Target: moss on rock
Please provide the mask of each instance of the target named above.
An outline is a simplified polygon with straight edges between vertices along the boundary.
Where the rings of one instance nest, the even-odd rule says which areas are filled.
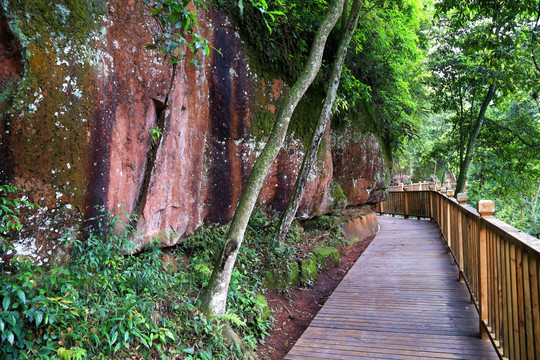
[[[329,185],[329,203],[330,207],[334,213],[339,213],[346,208],[347,204],[348,204],[348,200],[343,191],[340,185],[333,179],[332,179]]]
[[[276,116],[269,111],[263,109],[256,113],[251,121],[250,128],[250,132],[253,137],[258,140],[262,140],[269,135],[272,129],[275,117]]]
[[[267,301],[265,297],[261,294],[257,294],[256,296],[255,294],[255,300],[257,304],[256,306],[256,310],[258,314],[258,316],[261,321],[265,321],[268,320],[271,314],[269,306]]]
[[[288,264],[286,269],[278,269],[265,272],[265,276],[264,285],[270,288],[285,289],[289,287],[295,287],[299,285],[299,265],[295,262],[293,262]]]
[[[315,259],[311,258],[307,258],[302,261],[301,266],[301,270],[300,279],[303,284],[308,284],[308,285],[312,284],[316,281],[318,277],[317,270],[317,263]]]
[[[294,138],[300,139],[305,147],[309,145],[320,114],[321,107],[325,97],[325,90],[321,87],[315,87],[317,88],[310,87],[295,109],[289,125],[288,132],[293,135]]]
[[[327,269],[338,264],[340,259],[339,251],[335,248],[327,246],[319,246],[314,249],[313,252],[315,255],[317,263],[319,264],[321,269]]]

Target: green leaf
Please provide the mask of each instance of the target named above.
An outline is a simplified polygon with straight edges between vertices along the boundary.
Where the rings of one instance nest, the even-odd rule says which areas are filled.
[[[148,50],[153,50],[157,48],[157,46],[155,45],[149,44],[150,45],[146,45],[145,48]]]
[[[9,297],[5,296],[3,299],[2,306],[4,311],[7,311],[9,308],[10,302],[11,304],[11,299]]]
[[[115,331],[111,337],[111,341],[110,343],[111,345],[115,343],[118,337],[118,333],[116,332]]]
[[[243,17],[243,11],[244,9],[243,0],[238,0],[237,6],[238,6],[240,12],[240,16]]]
[[[26,298],[25,293],[21,290],[19,289],[17,292],[19,298],[23,304],[26,304]]]
[[[43,313],[41,311],[37,311],[35,315],[35,322],[36,326],[39,326],[41,323],[43,319]]]
[[[183,352],[190,354],[194,354],[195,350],[194,352],[194,348],[187,348],[189,349],[184,349]]]
[[[9,333],[8,331],[7,339],[10,344],[13,345],[14,341],[15,337],[14,339],[14,334],[10,331]]]

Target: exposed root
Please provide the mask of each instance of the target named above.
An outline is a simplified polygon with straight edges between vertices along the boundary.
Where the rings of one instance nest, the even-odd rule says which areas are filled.
[[[258,358],[257,354],[247,346],[244,342],[227,322],[222,329],[222,334],[229,340],[239,347],[244,355],[245,355],[247,359],[252,360],[257,360]]]

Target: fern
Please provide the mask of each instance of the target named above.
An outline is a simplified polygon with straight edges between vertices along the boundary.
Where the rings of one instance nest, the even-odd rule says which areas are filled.
[[[225,320],[235,325],[239,326],[246,327],[246,323],[236,314],[229,311],[224,314],[220,315],[215,315],[216,318],[220,320]]]

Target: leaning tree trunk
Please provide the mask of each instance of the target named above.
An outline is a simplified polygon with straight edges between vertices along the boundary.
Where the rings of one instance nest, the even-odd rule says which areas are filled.
[[[210,281],[202,296],[202,310],[211,314],[221,315],[225,313],[228,289],[232,273],[238,252],[243,240],[244,234],[259,193],[269,169],[284,141],[291,116],[295,108],[307,89],[313,81],[320,68],[326,41],[330,32],[340,17],[342,12],[344,0],[334,0],[316,33],[306,65],[296,82],[284,98],[277,115],[266,145],[257,159],[251,171],[244,190],[233,217],[221,255],[216,261]]]
[[[346,27],[343,27],[330,78],[331,82],[327,90],[324,104],[321,110],[317,125],[313,133],[309,147],[305,156],[286,209],[280,219],[279,225],[278,246],[282,245],[289,230],[291,224],[295,216],[306,187],[309,175],[315,161],[318,149],[324,133],[331,119],[330,115],[334,103],[337,90],[339,85],[341,73],[346,56],[349,43],[356,28],[363,0],[354,0],[352,7],[351,12],[346,23]]]
[[[485,120],[485,114],[488,107],[495,94],[496,90],[495,86],[492,83],[489,88],[478,115],[477,120],[474,127],[469,139],[465,155],[463,161],[460,162],[459,174],[456,186],[456,194],[463,192],[465,185],[467,177],[467,172],[471,162],[476,147],[476,143],[482,127]]]

